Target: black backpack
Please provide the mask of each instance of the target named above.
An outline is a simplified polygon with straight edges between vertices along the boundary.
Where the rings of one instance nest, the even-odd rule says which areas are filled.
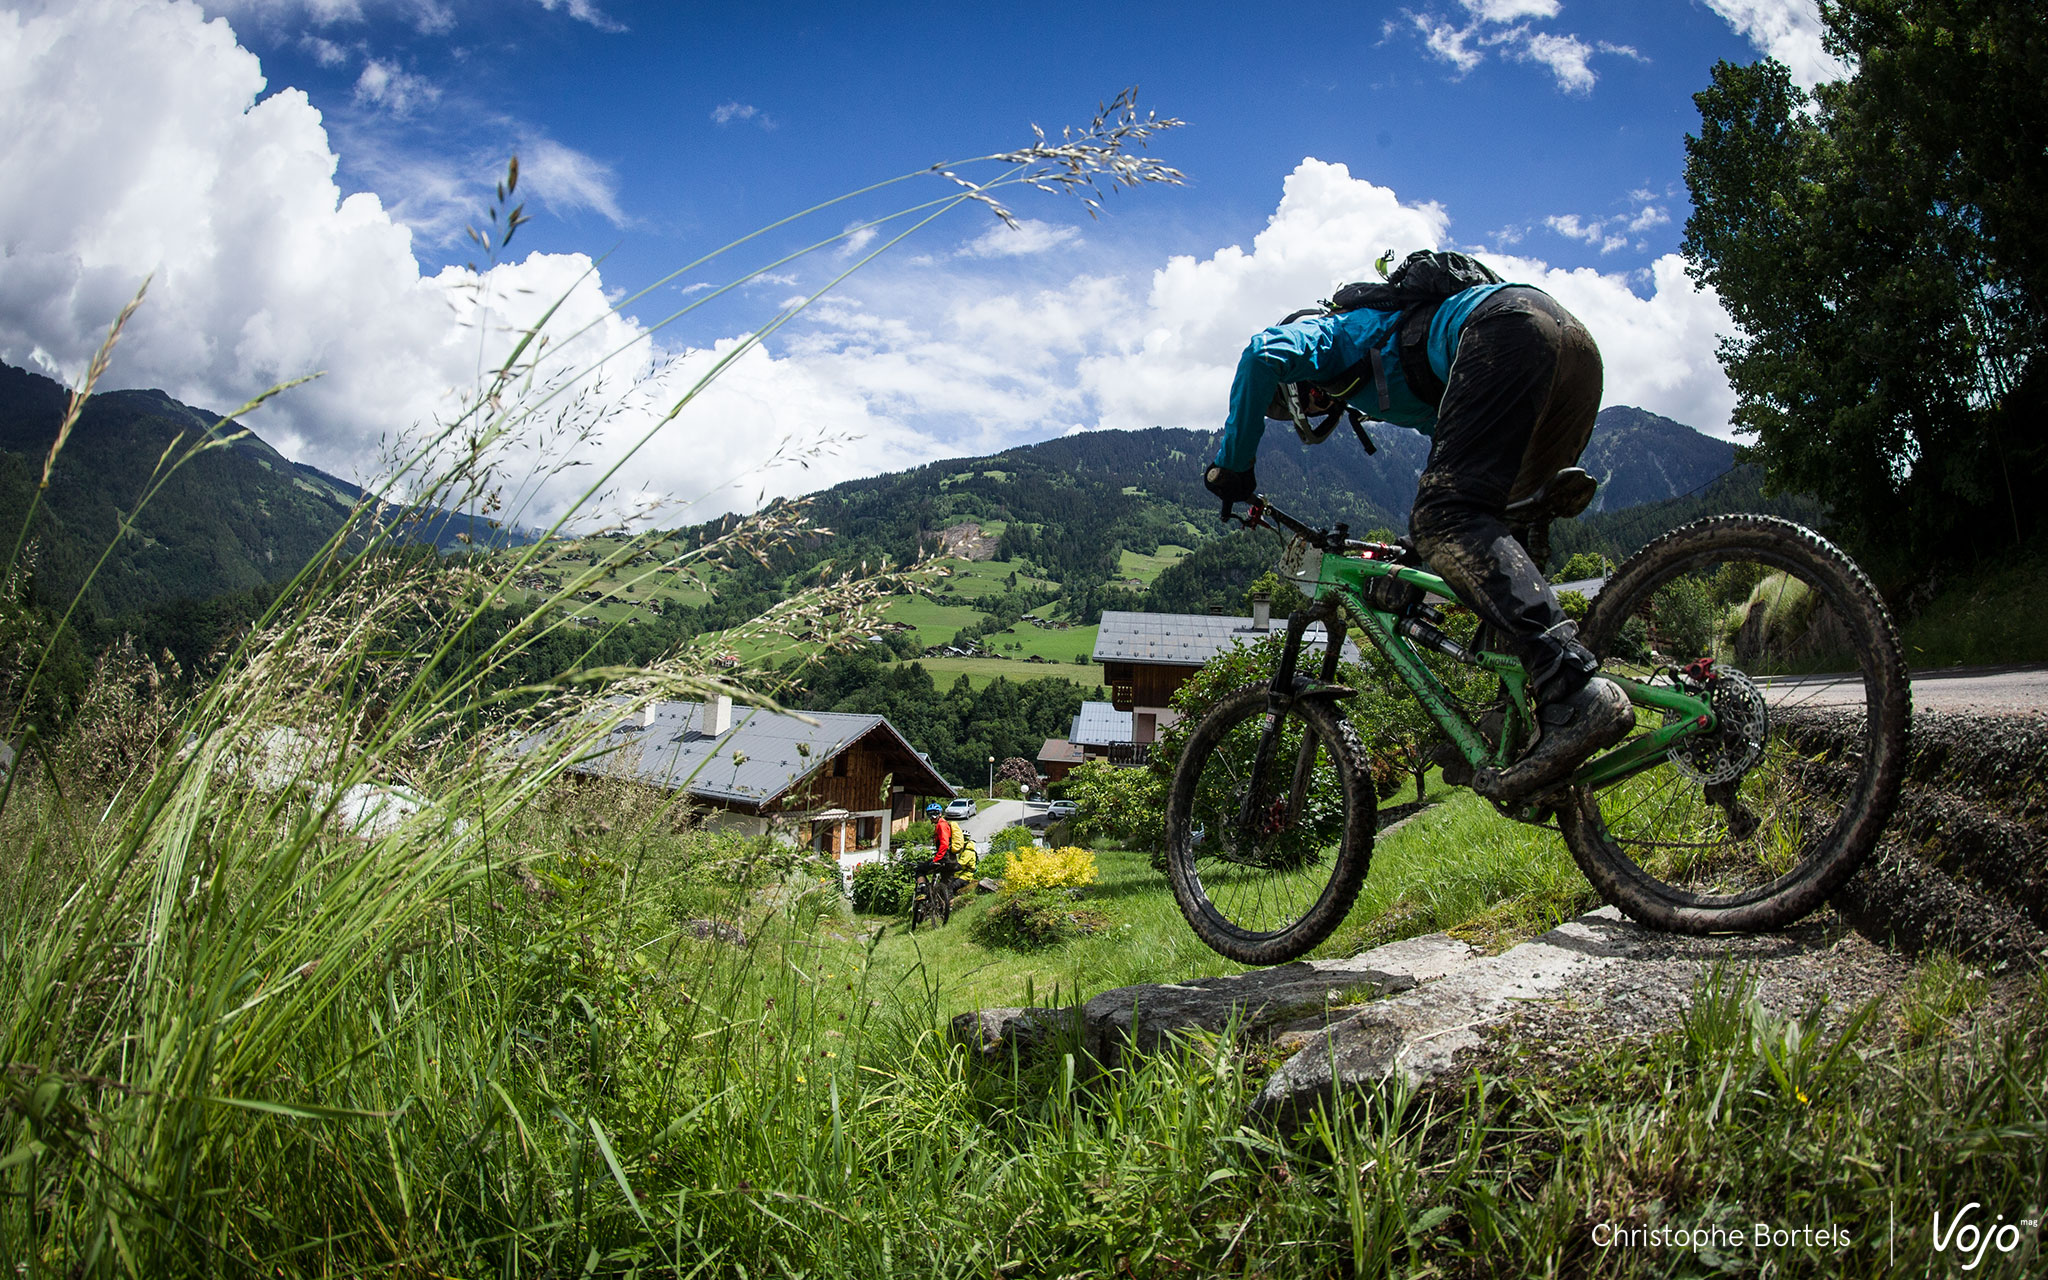
[[[1337,290],[1323,308],[1331,314],[1366,308],[1399,312],[1446,299],[1466,289],[1483,285],[1504,283],[1501,277],[1479,260],[1461,253],[1419,250],[1412,253],[1382,281],[1364,281],[1347,284]]]

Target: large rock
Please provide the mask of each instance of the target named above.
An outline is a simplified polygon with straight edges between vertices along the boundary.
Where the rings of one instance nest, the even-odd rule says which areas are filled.
[[[1098,995],[1079,1010],[1005,1007],[958,1015],[952,1022],[953,1039],[988,1057],[1036,1050],[1056,1031],[1076,1031],[1079,1045],[1105,1065],[1114,1064],[1128,1051],[1154,1052],[1174,1033],[1235,1031],[1240,1037],[1274,1039],[1320,1029],[1334,1019],[1348,1016],[1362,1001],[1409,989],[1442,976],[1479,955],[1475,947],[1440,934],[1396,942],[1349,959],[1309,961],[1178,984],[1149,984],[1120,988]]]
[[[1604,907],[1497,955],[1483,956],[1469,944],[1438,934],[1397,942],[1346,960],[1305,962],[1218,978],[1120,988],[1097,996],[1078,1009],[993,1009],[954,1019],[953,1036],[989,1058],[1065,1045],[1106,1065],[1170,1047],[1179,1036],[1228,1034],[1294,1051],[1268,1079],[1252,1108],[1254,1118],[1284,1126],[1301,1120],[1317,1102],[1375,1091],[1394,1079],[1413,1085],[1460,1075],[1503,1035],[1542,1052],[1574,1056],[1586,1046],[1649,1034],[1680,1019],[1703,979],[1720,968],[1745,983],[1750,996],[1780,1015],[1841,1017],[1908,978],[1912,961],[1871,942],[1828,913],[1778,933],[1692,937],[1649,930]]]
[[[1587,988],[1595,972],[1620,964],[1634,953],[1643,931],[1607,908],[1572,921],[1498,955],[1470,961],[1433,982],[1364,1007],[1307,1042],[1271,1076],[1253,1107],[1257,1114],[1280,1120],[1296,1119],[1315,1102],[1348,1088],[1376,1088],[1397,1074],[1412,1085],[1451,1071],[1458,1052],[1481,1045],[1486,1028],[1511,1016],[1519,1002],[1557,998]]]
[[[1077,1029],[1077,1012],[1071,1008],[1003,1007],[956,1015],[951,1024],[953,1038],[987,1060],[1002,1059],[1013,1053],[1029,1056],[1053,1044],[1063,1035],[1072,1036]]]
[[[1147,984],[1114,989],[1089,1000],[1081,1012],[1097,1057],[1106,1065],[1115,1065],[1127,1051],[1155,1052],[1170,1035],[1189,1032],[1220,1033],[1232,1028],[1241,1039],[1273,1039],[1291,1032],[1318,1029],[1352,1014],[1362,1002],[1409,990],[1460,967],[1478,954],[1474,947],[1440,934],[1384,946],[1350,959],[1309,961],[1178,984]]]

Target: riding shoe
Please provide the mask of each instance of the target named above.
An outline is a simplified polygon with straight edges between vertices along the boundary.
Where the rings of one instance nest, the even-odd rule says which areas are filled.
[[[1590,755],[1623,739],[1635,726],[1635,711],[1625,691],[1614,682],[1595,676],[1576,692],[1539,707],[1537,719],[1541,727],[1538,741],[1526,754],[1505,769],[1481,768],[1473,779],[1472,788],[1482,796],[1500,803],[1516,803],[1543,793],[1561,783]]]

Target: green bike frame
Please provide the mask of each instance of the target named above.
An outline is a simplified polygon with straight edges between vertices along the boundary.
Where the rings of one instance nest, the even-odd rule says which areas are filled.
[[[1336,607],[1365,634],[1473,768],[1503,768],[1512,760],[1513,744],[1523,740],[1531,715],[1527,672],[1517,658],[1493,651],[1470,652],[1469,661],[1499,678],[1506,692],[1505,722],[1498,744],[1490,748],[1407,637],[1398,632],[1402,617],[1373,604],[1370,583],[1375,579],[1393,579],[1453,605],[1458,601],[1441,577],[1390,560],[1322,553],[1298,537],[1288,550],[1280,572],[1324,608],[1315,610],[1333,621]],[[1666,713],[1667,724],[1652,732],[1630,739],[1587,760],[1569,779],[1573,786],[1602,787],[1621,781],[1660,763],[1674,744],[1696,734],[1713,732],[1717,719],[1709,703],[1679,690],[1607,674],[1628,693],[1631,703]],[[1333,628],[1332,646],[1341,646],[1341,638]]]

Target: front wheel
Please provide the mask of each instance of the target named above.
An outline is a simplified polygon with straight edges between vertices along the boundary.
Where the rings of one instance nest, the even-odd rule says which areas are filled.
[[[1268,687],[1262,684],[1227,695],[1190,735],[1175,775],[1167,816],[1167,865],[1175,899],[1196,934],[1219,954],[1245,964],[1279,964],[1295,959],[1328,937],[1345,918],[1365,879],[1376,822],[1376,796],[1363,751],[1348,721],[1324,698],[1298,699],[1288,706],[1269,740],[1267,725]]]
[[[1868,579],[1844,553],[1814,532],[1778,518],[1740,515],[1712,517],[1681,527],[1648,544],[1616,572],[1598,595],[1581,634],[1608,672],[1650,683],[1679,684],[1714,707],[1715,731],[1681,740],[1656,767],[1603,789],[1574,788],[1559,812],[1560,827],[1575,860],[1602,895],[1642,923],[1685,933],[1777,929],[1814,910],[1869,854],[1892,810],[1903,773],[1909,707],[1907,673],[1892,621]],[[1661,727],[1664,716],[1638,706],[1639,731]]]

